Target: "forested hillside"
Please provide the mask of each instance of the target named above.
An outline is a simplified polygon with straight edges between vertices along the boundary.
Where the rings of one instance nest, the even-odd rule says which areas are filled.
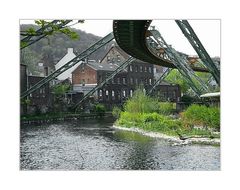
[[[76,32],[79,36],[79,39],[75,40],[71,39],[67,36],[61,33],[58,33],[43,39],[22,50],[21,51],[21,63],[28,65],[29,70],[34,74],[38,74],[36,65],[41,62],[41,63],[45,63],[52,68],[67,52],[67,48],[74,48],[74,53],[79,53],[83,51],[91,45],[98,41],[101,37],[76,29],[72,28],[71,30]],[[90,59],[98,60],[102,59],[105,54],[109,49],[114,42],[111,42],[105,46],[94,53],[88,58]],[[37,25],[21,25],[20,28],[21,31],[25,31],[27,28],[32,27],[37,28]]]

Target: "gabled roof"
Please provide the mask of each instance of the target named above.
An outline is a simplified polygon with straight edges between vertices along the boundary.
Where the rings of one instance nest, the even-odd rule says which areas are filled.
[[[125,59],[129,58],[129,55],[125,52],[118,46],[112,46],[101,60],[100,62],[102,62],[104,59],[109,53],[112,49],[116,49]]]
[[[86,63],[87,65],[95,70],[109,71],[113,71],[117,69],[118,67],[117,65],[113,64],[106,64],[94,62],[90,62]]]

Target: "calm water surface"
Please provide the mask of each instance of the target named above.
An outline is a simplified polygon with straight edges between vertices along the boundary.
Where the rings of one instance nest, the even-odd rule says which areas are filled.
[[[91,121],[80,121],[41,125],[42,126],[21,126],[20,149],[20,169],[23,170],[220,170],[220,147],[204,145],[196,145],[174,146],[169,142],[156,138],[148,137],[132,132],[118,130],[111,128],[113,121],[101,121],[93,120]]]

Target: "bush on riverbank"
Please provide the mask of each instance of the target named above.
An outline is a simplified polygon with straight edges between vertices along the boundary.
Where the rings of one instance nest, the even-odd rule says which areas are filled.
[[[176,131],[180,128],[181,124],[182,123],[178,120],[174,120],[167,116],[161,115],[155,112],[153,113],[135,113],[125,112],[121,112],[120,117],[117,121],[117,124],[121,126],[130,127],[138,127],[144,130],[148,131],[161,132],[170,135],[177,135]]]
[[[198,106],[194,105],[189,107],[186,112],[182,113],[180,119],[174,119],[168,116],[174,112],[174,104],[167,102],[159,102],[151,97],[145,96],[141,90],[137,90],[132,98],[127,101],[124,106],[124,111],[121,112],[119,118],[116,122],[117,125],[128,127],[136,127],[148,131],[160,132],[168,135],[177,136],[180,134],[183,135],[191,136],[197,135],[207,137],[213,137],[210,130],[206,130],[202,128],[197,129],[189,126],[195,124],[203,124],[212,127],[216,128],[220,125],[219,121],[219,117],[220,117],[218,108],[208,108],[205,106]],[[214,135],[214,137],[219,137],[219,135]]]
[[[208,107],[201,105],[190,105],[192,106],[188,107],[186,111],[181,114],[181,118],[184,126],[189,127],[196,125],[204,126],[205,128],[209,127],[219,131],[220,127],[220,108],[214,107]]]

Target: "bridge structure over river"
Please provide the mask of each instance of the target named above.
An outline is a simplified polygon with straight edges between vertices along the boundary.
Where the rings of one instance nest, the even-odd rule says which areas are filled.
[[[150,26],[152,20],[113,20],[113,32],[104,37],[61,67],[43,79],[21,94],[21,98],[24,98],[47,83],[54,79],[59,75],[78,63],[83,63],[84,59],[114,39],[123,51],[124,50],[130,57],[124,62],[109,76],[100,84],[94,88],[81,99],[74,107],[75,109],[86,99],[107,82],[124,69],[136,59],[138,59],[148,63],[162,66],[168,68],[163,74],[155,83],[150,91],[150,92],[169,74],[172,69],[177,69],[184,77],[198,97],[202,94],[209,92],[208,85],[203,82],[196,74],[195,72],[209,72],[220,87],[220,67],[212,60],[187,20],[177,20],[175,21],[183,33],[197,53],[203,64],[203,65],[197,67],[189,62],[186,55],[177,51],[169,45],[167,43],[158,30]],[[61,23],[59,27],[63,27]],[[196,85],[197,83],[201,85]]]

